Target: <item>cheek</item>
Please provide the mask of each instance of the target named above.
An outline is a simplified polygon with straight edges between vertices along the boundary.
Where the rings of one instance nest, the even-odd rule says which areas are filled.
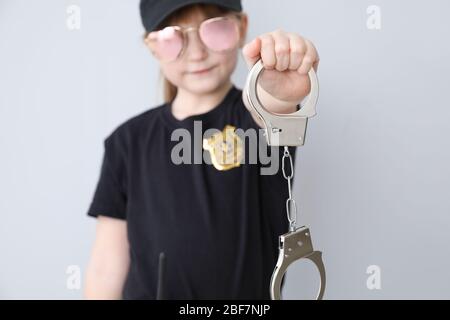
[[[220,69],[225,72],[233,72],[237,63],[238,57],[236,50],[233,50],[233,51],[221,54],[214,54],[214,59],[215,63],[214,64],[219,66]]]
[[[175,63],[171,63],[173,64],[162,64],[161,63],[160,68],[166,78],[171,82],[175,84],[177,84],[180,80],[183,74],[179,71],[182,70],[180,66]]]

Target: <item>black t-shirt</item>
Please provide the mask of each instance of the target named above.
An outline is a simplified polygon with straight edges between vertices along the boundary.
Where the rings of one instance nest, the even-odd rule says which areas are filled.
[[[242,90],[233,85],[222,101],[213,109],[203,114],[191,116],[181,121],[172,116],[170,103],[163,104],[139,114],[120,125],[104,140],[104,155],[100,177],[87,215],[95,217],[100,215],[127,220],[131,264],[123,291],[123,299],[155,299],[157,291],[159,253],[164,252],[165,258],[164,299],[270,299],[269,288],[270,280],[278,255],[278,236],[289,231],[285,207],[288,196],[287,182],[283,177],[281,167],[282,148],[274,148],[279,162],[279,169],[275,175],[262,175],[260,170],[264,165],[259,160],[256,164],[245,158],[245,163],[227,170],[220,170],[202,160],[200,164],[175,164],[171,159],[173,148],[181,142],[170,137],[176,128],[185,128],[195,140],[194,127],[200,120],[202,132],[213,127],[221,132],[228,124],[245,131],[250,128],[261,130],[243,103]],[[244,155],[248,156],[249,144],[245,144]],[[295,148],[290,146],[291,154],[295,160]],[[270,155],[270,149],[263,138],[266,150]]]

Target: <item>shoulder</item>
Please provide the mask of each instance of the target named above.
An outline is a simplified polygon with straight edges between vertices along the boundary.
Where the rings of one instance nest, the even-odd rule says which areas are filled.
[[[164,103],[152,108],[144,111],[140,113],[129,118],[115,127],[109,134],[105,139],[105,144],[114,146],[121,149],[126,149],[133,141],[137,141],[144,131],[152,128],[158,121],[158,117],[162,109],[167,105]]]

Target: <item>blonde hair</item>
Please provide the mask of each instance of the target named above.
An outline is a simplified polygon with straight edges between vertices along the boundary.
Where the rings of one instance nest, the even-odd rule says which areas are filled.
[[[203,13],[206,17],[211,18],[219,15],[223,15],[233,11],[216,5],[208,4],[193,4],[181,8],[170,15],[157,26],[156,30],[164,29],[164,27],[178,23],[186,21],[194,12],[199,11]],[[160,82],[162,79],[163,89],[163,98],[165,103],[172,102],[177,94],[177,87],[166,78],[160,69]],[[145,32],[143,39],[147,38],[149,32]]]

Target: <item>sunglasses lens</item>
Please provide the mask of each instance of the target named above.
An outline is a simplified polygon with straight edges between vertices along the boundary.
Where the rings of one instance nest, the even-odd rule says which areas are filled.
[[[228,19],[219,19],[206,22],[201,25],[199,32],[201,38],[205,45],[210,49],[214,51],[224,51],[234,48],[238,41],[239,36],[236,24],[232,20]]]
[[[162,30],[158,31],[152,35],[150,39],[154,41],[155,45],[154,47],[154,51],[159,59],[162,59],[168,61],[172,61],[176,59],[182,49],[183,45],[183,37],[182,33],[178,30],[172,27],[167,27]]]

